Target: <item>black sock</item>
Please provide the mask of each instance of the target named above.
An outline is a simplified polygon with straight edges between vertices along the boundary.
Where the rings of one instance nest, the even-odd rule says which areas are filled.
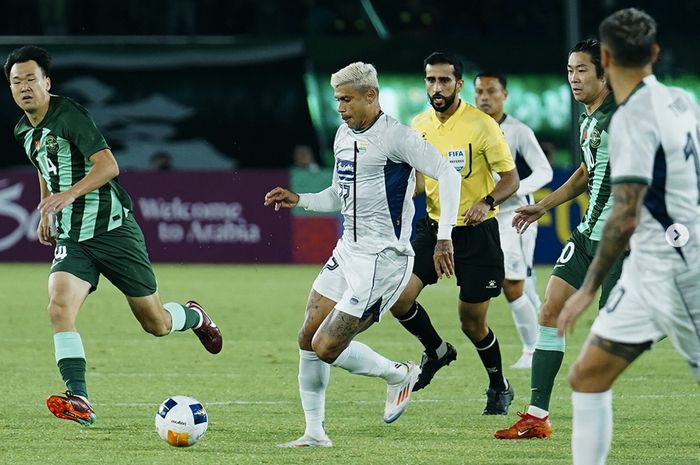
[[[433,326],[428,314],[422,306],[416,301],[407,313],[399,322],[412,334],[418,338],[425,348],[426,353],[432,358],[437,358],[436,350],[439,348],[443,341]]]
[[[502,363],[500,350],[498,341],[490,328],[485,338],[474,344],[489,377],[489,387],[499,391],[506,389],[502,368]]]

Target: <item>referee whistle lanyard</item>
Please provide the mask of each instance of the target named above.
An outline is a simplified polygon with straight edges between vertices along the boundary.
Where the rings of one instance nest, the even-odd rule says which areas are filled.
[[[357,141],[354,141],[354,162],[353,171],[354,169],[353,178],[353,226],[354,242],[357,242],[357,179],[357,157],[359,152],[358,147]]]

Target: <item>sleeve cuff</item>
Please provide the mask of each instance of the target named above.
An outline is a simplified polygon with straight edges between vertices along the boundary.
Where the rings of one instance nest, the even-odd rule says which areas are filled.
[[[437,240],[451,240],[451,235],[454,224],[447,224],[439,223],[438,227],[437,236]]]
[[[299,196],[299,200],[297,206],[301,208],[308,209],[310,203],[310,199],[308,194],[298,194]]]
[[[619,176],[611,179],[611,184],[634,184],[649,185],[651,184],[651,180],[647,178],[640,176]]]

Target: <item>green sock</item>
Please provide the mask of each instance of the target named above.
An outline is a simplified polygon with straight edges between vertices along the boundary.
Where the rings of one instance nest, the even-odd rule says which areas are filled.
[[[549,411],[549,407],[554,381],[563,361],[565,345],[564,337],[560,337],[556,335],[557,329],[548,327],[539,326],[538,331],[538,337],[535,351],[533,355],[531,377],[531,398],[530,405]]]
[[[163,305],[164,309],[170,313],[172,322],[171,331],[184,331],[192,328],[199,324],[200,320],[199,313],[181,304],[173,302],[169,302]]]
[[[79,333],[75,332],[60,332],[54,334],[55,359],[63,379],[68,390],[77,395],[88,397],[85,378],[86,366],[86,360],[81,338]]]
[[[185,322],[183,330],[190,329],[196,326],[200,323],[200,314],[194,310],[189,308],[185,307]]]
[[[85,378],[86,364],[86,360],[82,358],[66,358],[58,361],[58,366],[67,389],[74,394],[82,396],[86,398],[88,397]]]

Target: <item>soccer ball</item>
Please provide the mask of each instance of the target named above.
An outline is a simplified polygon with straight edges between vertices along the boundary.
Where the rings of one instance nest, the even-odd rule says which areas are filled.
[[[155,416],[155,426],[159,436],[173,446],[180,447],[187,447],[193,445],[201,440],[207,429],[208,425],[208,416],[202,404],[194,398],[179,395],[170,397],[161,404]]]

